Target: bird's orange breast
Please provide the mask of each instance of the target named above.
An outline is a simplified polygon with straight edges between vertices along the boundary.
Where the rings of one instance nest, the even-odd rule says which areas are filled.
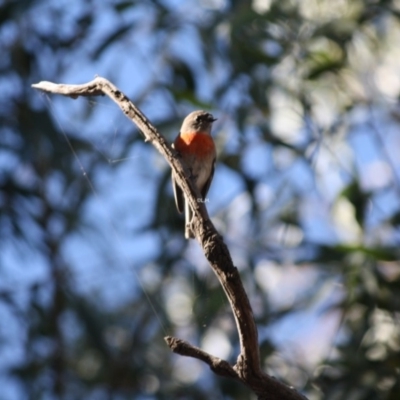
[[[215,153],[215,147],[214,142],[212,138],[208,133],[198,132],[191,132],[189,133],[181,133],[176,139],[174,144],[177,151],[184,154],[191,154],[197,156],[197,157],[208,156],[211,154]]]

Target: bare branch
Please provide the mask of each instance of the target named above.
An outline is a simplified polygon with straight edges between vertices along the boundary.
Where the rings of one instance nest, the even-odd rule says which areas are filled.
[[[185,341],[169,336],[164,338],[166,342],[173,352],[177,354],[194,358],[198,359],[204,362],[209,365],[211,370],[217,374],[223,376],[236,379],[240,379],[236,372],[228,362],[217,357],[213,356],[197,347],[193,346]]]
[[[105,94],[102,89],[99,85],[99,82],[104,79],[97,77],[91,82],[86,83],[81,85],[57,84],[47,81],[42,81],[36,84],[32,84],[33,88],[44,91],[50,93],[60,94],[75,99],[81,96],[97,96]]]
[[[233,264],[228,248],[210,220],[205,205],[195,200],[200,197],[190,180],[189,175],[176,153],[140,110],[115,86],[104,78],[96,77],[93,81],[80,85],[55,84],[50,82],[41,82],[31,86],[37,89],[47,92],[59,94],[75,98],[82,96],[108,95],[121,109],[126,116],[139,127],[147,141],[151,142],[155,147],[165,158],[173,170],[177,181],[187,197],[194,214],[194,231],[207,259],[218,278],[229,300],[235,319],[238,331],[240,346],[240,354],[234,367],[230,366],[228,362],[213,356],[181,340],[169,337],[165,339],[174,352],[199,359],[208,364],[213,371],[220,375],[227,376],[239,380],[256,393],[259,399],[278,400],[304,400],[304,397],[291,388],[263,373],[260,364],[257,330],[249,300],[243,286],[237,269]]]

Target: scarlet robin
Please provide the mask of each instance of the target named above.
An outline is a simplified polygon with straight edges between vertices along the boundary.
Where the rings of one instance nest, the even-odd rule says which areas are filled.
[[[174,142],[173,146],[180,155],[184,164],[189,170],[191,178],[201,195],[200,201],[204,202],[213,177],[216,158],[216,151],[214,142],[211,136],[212,123],[216,120],[210,113],[201,110],[190,113],[184,120],[180,132]],[[185,239],[195,238],[192,228],[192,211],[182,189],[178,186],[172,174],[172,180],[176,206],[180,213],[185,212]]]

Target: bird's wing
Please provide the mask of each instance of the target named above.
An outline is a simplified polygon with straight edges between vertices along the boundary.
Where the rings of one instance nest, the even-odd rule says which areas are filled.
[[[184,211],[184,196],[183,192],[177,183],[174,178],[173,173],[172,172],[172,183],[175,201],[176,206],[178,211],[181,213]]]
[[[184,200],[184,196],[183,192],[179,186],[174,178],[174,175],[172,171],[171,180],[172,178],[172,183],[176,207],[179,213],[182,213],[184,210],[184,205],[185,201]],[[172,147],[175,148],[174,144],[172,144]]]
[[[214,175],[215,165],[216,160],[215,157],[212,163],[212,168],[209,177],[203,187],[201,191],[201,193],[203,200],[205,199],[209,189]]]

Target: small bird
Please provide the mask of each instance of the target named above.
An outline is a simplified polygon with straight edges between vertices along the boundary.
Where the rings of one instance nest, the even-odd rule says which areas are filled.
[[[201,195],[201,199],[197,200],[204,202],[213,177],[216,158],[216,151],[214,142],[211,136],[212,123],[217,120],[210,113],[200,110],[190,113],[184,120],[180,132],[174,142],[173,146],[179,154],[183,163],[188,169],[192,180]],[[172,173],[172,181],[176,206],[180,213],[185,212],[185,239],[195,238],[192,228],[192,211],[186,198],[182,190],[176,182]]]

